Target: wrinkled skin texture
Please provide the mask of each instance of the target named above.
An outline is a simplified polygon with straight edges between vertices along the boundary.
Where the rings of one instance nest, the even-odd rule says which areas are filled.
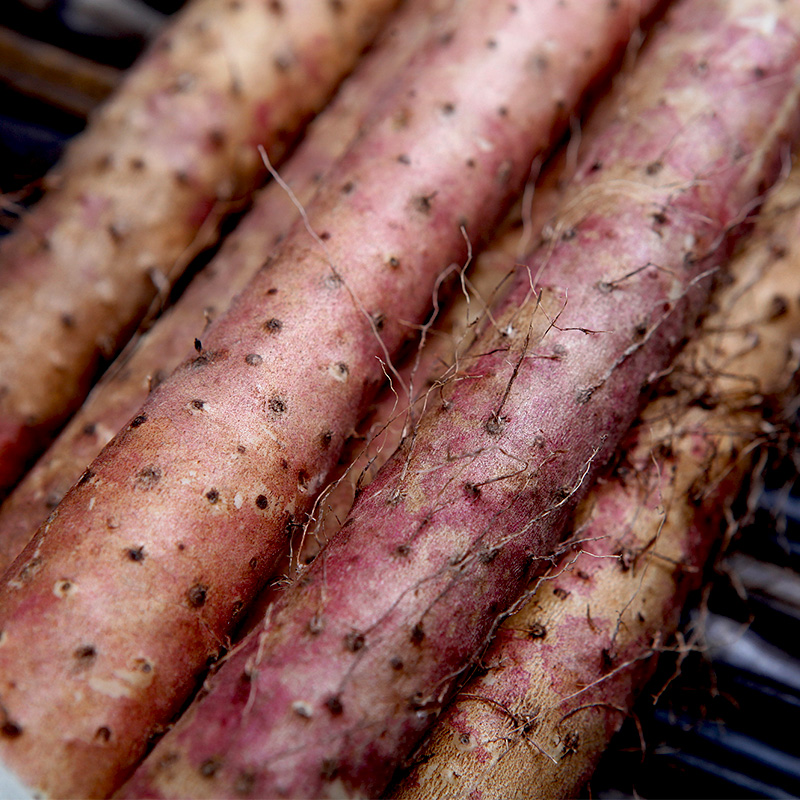
[[[345,525],[210,682],[209,691],[162,740],[126,790],[128,797],[246,794],[257,796],[375,796],[421,737],[462,674],[481,653],[499,616],[512,605],[556,546],[571,512],[636,416],[642,387],[667,363],[705,305],[711,282],[707,274],[725,261],[728,234],[775,178],[785,144],[798,136],[800,13],[795,6],[766,0],[682,3],[659,30],[636,68],[585,133],[581,165],[562,205],[553,236],[532,259],[529,270],[495,314],[496,332],[478,340],[453,386],[358,499]]]
[[[533,160],[547,149],[590,83],[609,66],[637,21],[641,3],[553,4],[546,18],[537,5],[464,0],[435,46],[421,48],[307,209],[309,228],[297,223],[273,258],[202,337],[202,350],[156,389],[126,428],[103,450],[9,570],[0,589],[0,699],[17,735],[0,737],[0,756],[27,782],[58,795],[106,794],[117,785],[190,696],[210,662],[217,658],[243,610],[271,573],[332,468],[364,405],[384,377],[383,366],[426,315],[439,271],[466,258],[466,238],[477,243],[490,233],[528,177]]]

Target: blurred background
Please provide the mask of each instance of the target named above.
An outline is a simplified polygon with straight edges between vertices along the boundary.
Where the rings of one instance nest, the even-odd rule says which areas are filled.
[[[693,598],[684,615],[679,654],[665,654],[656,675],[602,761],[584,797],[609,798],[800,798],[800,479],[797,413],[791,412],[795,424],[780,437],[780,444],[763,458],[737,503],[737,519],[728,533],[731,542],[720,560],[710,567],[705,589]],[[124,72],[171,13],[175,13],[185,0],[3,0],[0,15],[0,234],[40,195],[40,179],[59,156],[67,141],[82,129],[91,110],[113,90]]]

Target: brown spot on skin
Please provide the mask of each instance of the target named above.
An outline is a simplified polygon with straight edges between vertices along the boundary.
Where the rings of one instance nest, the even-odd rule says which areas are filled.
[[[398,162],[404,165],[411,165],[411,158],[406,154],[400,154],[397,158]]]
[[[200,766],[200,773],[203,777],[212,778],[221,767],[222,763],[220,759],[215,757],[204,760]]]
[[[249,354],[245,356],[245,361],[248,365],[252,366],[256,366],[260,365],[263,361],[262,355],[254,354]]]
[[[645,169],[647,175],[651,176],[655,175],[660,172],[663,167],[663,163],[659,161],[655,161],[648,164]]]
[[[769,319],[774,320],[786,314],[790,305],[784,296],[776,295],[771,299],[768,315],[769,315]]]
[[[417,623],[412,629],[411,635],[410,639],[413,644],[418,645],[422,642],[425,637],[425,634],[421,623]]]
[[[400,262],[398,258],[393,256],[388,259],[387,264],[393,269],[398,269],[400,266]]]
[[[329,0],[329,5],[334,14],[343,14],[345,5],[344,0]]]
[[[283,328],[283,324],[280,320],[275,318],[272,318],[265,322],[263,327],[266,332],[271,333],[277,333]]]
[[[200,339],[196,338],[194,340],[194,348],[196,352],[201,353],[202,351],[202,343]]]
[[[208,501],[212,504],[216,504],[219,501],[220,497],[218,490],[212,488],[212,489],[207,492],[205,496]]]
[[[207,597],[208,587],[202,583],[197,583],[188,590],[187,595],[187,599],[190,605],[195,608],[200,608],[205,604]]]
[[[2,735],[8,738],[17,738],[22,735],[23,731],[22,727],[17,723],[12,720],[7,719],[0,728]]]
[[[353,181],[348,181],[342,186],[341,190],[342,194],[347,195],[351,194],[355,190],[355,185]]]
[[[96,423],[87,423],[82,430],[83,435],[88,436],[94,436],[96,433]]]
[[[259,509],[264,510],[268,507],[269,503],[267,497],[263,494],[259,494],[255,500],[255,504]]]
[[[143,546],[132,548],[128,548],[125,552],[127,556],[130,560],[134,562],[139,563],[143,562],[145,558],[145,552]]]
[[[561,600],[565,600],[570,594],[570,592],[566,590],[561,587],[556,587],[553,591],[554,596]]]
[[[325,700],[325,705],[333,716],[337,716],[343,714],[343,705],[339,696],[337,695],[332,695]]]
[[[454,103],[450,102],[445,102],[441,107],[442,113],[449,116],[455,113],[456,108]]]
[[[282,15],[284,12],[284,6],[282,0],[268,0],[267,5],[268,10],[272,13],[278,15]]]
[[[190,403],[190,407],[196,410],[200,410],[200,411],[204,410],[205,404],[204,400],[198,399],[193,399]]]
[[[275,396],[270,399],[268,404],[269,410],[275,414],[281,415],[285,413],[287,409],[287,405],[285,399],[278,396]]]
[[[345,636],[345,646],[348,651],[355,653],[363,649],[366,643],[364,635],[358,632],[352,631]]]
[[[419,212],[425,214],[429,214],[432,208],[432,201],[438,192],[435,191],[428,195],[422,195],[413,197],[411,201],[412,207],[414,208]]]
[[[94,663],[97,657],[97,651],[93,645],[82,645],[74,651],[73,655],[76,660],[76,665],[78,669],[87,669]]]
[[[397,656],[392,656],[389,661],[390,666],[393,670],[398,671],[403,670],[404,664],[401,658]]]
[[[109,742],[111,738],[112,733],[110,729],[106,726],[102,726],[97,729],[94,737],[96,741],[105,742]]]
[[[61,323],[64,328],[69,329],[74,329],[76,325],[75,318],[71,315],[67,313],[63,313],[60,318]]]
[[[134,484],[136,488],[145,491],[152,489],[160,480],[162,476],[161,469],[155,465],[151,465],[144,468],[137,473]]]
[[[130,160],[130,167],[135,171],[141,171],[145,169],[145,161],[140,157],[135,157]]]

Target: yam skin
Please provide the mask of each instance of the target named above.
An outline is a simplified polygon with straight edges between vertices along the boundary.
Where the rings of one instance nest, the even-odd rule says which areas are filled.
[[[395,800],[516,797],[560,798],[577,796],[655,665],[658,653],[676,646],[672,639],[687,592],[697,586],[710,553],[718,546],[731,517],[730,505],[751,468],[757,447],[782,435],[763,415],[765,399],[787,396],[795,378],[800,350],[800,227],[800,171],[796,170],[768,201],[753,233],[728,269],[732,282],[714,296],[716,311],[704,320],[698,339],[685,349],[626,439],[614,473],[593,487],[577,511],[573,537],[577,542],[541,582],[533,583],[525,607],[505,621],[482,659],[481,672],[464,687],[415,758],[420,762],[390,795]]]
[[[284,187],[273,181],[254,196],[253,205],[208,266],[196,276],[176,304],[165,312],[150,330],[135,340],[106,373],[53,443],[0,507],[0,573],[4,572],[94,458],[118,431],[135,416],[150,391],[162,381],[192,352],[194,340],[201,341],[208,323],[222,312],[262,265],[266,255],[276,248],[300,213]],[[371,112],[384,84],[390,84],[399,68],[409,58],[424,36],[429,35],[437,20],[441,27],[452,0],[406,2],[393,16],[381,38],[365,57],[362,68],[346,81],[330,106],[312,122],[296,152],[279,173],[301,204],[308,204],[327,169],[341,156]]]
[[[584,138],[582,163],[562,205],[554,239],[531,259],[531,278],[521,282],[495,317],[503,334],[479,339],[454,386],[419,424],[415,434],[360,495],[342,529],[268,613],[263,622],[207,683],[206,692],[161,740],[121,794],[128,797],[237,796],[272,797],[377,796],[435,718],[462,674],[479,658],[498,620],[524,591],[533,571],[547,563],[575,505],[636,416],[643,385],[665,366],[703,307],[710,282],[699,278],[726,260],[725,237],[774,179],[782,150],[798,133],[800,12],[796,6],[769,0],[680,3],[651,40],[636,68]]]
[[[219,220],[263,181],[265,170],[256,146],[263,145],[275,161],[284,154],[304,122],[324,105],[396,4],[397,0],[275,0],[194,0],[175,20],[128,75],[114,97],[92,116],[88,129],[70,145],[60,165],[46,178],[46,195],[0,244],[0,495],[5,495],[86,395],[100,367],[121,348],[153,303],[161,299],[198,251],[215,240]]]
[[[426,314],[439,271],[465,259],[466,239],[476,242],[489,233],[529,175],[532,162],[550,143],[588,86],[624,46],[646,2],[497,4],[494,0],[463,1],[436,46],[421,49],[337,166],[275,255],[202,338],[202,349],[151,394],[135,417],[88,468],[6,574],[0,589],[0,699],[6,718],[0,753],[7,765],[36,790],[56,796],[90,796],[110,793],[184,705],[210,662],[224,649],[241,612],[266,581],[336,460],[366,401],[383,378],[383,365]]]

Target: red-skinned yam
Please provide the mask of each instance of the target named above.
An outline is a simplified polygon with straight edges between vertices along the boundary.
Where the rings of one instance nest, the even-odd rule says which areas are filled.
[[[672,637],[686,596],[701,582],[709,553],[718,549],[735,514],[730,506],[763,446],[780,440],[785,431],[779,415],[764,419],[764,400],[774,409],[795,392],[800,340],[800,304],[789,299],[800,297],[800,172],[796,169],[769,199],[743,249],[726,269],[733,281],[714,294],[714,313],[704,320],[697,339],[680,355],[632,430],[626,435],[613,472],[595,486],[578,508],[569,547],[544,580],[535,582],[523,607],[503,624],[481,662],[482,669],[458,694],[416,757],[417,765],[392,793],[394,800],[514,797],[559,798],[578,796],[614,733],[622,723],[661,653],[681,646]]]
[[[101,365],[119,350],[151,306],[181,274],[198,250],[214,242],[219,221],[256,188],[266,174],[256,146],[263,145],[275,161],[283,155],[305,121],[322,107],[396,5],[396,0],[296,0],[270,3],[263,0],[193,0],[129,72],[117,93],[93,116],[86,131],[71,143],[61,163],[46,177],[46,194],[0,245],[0,498],[6,494],[86,395]]]
[[[147,333],[135,340],[113,364],[59,436],[0,507],[0,574],[8,567],[87,466],[118,431],[135,417],[148,392],[165,379],[187,356],[196,340],[201,346],[208,323],[224,312],[237,292],[247,284],[299,216],[298,208],[283,186],[274,181],[255,196],[252,207],[209,264],[191,283],[174,307],[170,308]],[[333,102],[311,125],[297,151],[279,173],[301,205],[310,201],[325,173],[344,151],[377,103],[377,97],[437,20],[443,28],[452,2],[406,2],[391,20],[380,42],[365,57],[362,68],[345,83]]]
[[[253,796],[375,796],[382,792],[393,771],[423,735],[462,675],[484,648],[499,617],[508,610],[556,546],[568,516],[637,414],[640,393],[653,373],[663,369],[704,306],[711,280],[702,278],[725,261],[726,237],[775,178],[785,146],[798,136],[800,12],[795,6],[771,0],[728,2],[680,2],[615,97],[584,136],[582,164],[563,205],[553,239],[531,261],[531,278],[522,281],[495,317],[505,334],[478,339],[460,379],[359,497],[342,529],[267,615],[263,624],[209,681],[208,691],[159,743],[122,794],[129,797],[221,796],[235,794],[237,785]]]
[[[276,255],[202,337],[202,350],[152,393],[132,423],[95,460],[7,573],[0,589],[0,701],[21,735],[0,739],[0,756],[26,783],[56,795],[104,794],[114,788],[186,701],[210,661],[217,658],[244,608],[267,579],[335,463],[345,437],[353,430],[365,401],[384,377],[381,360],[391,356],[426,313],[439,270],[466,257],[466,237],[476,243],[489,233],[528,176],[533,161],[550,143],[590,83],[610,66],[648,2],[499,4],[492,0],[464,0],[452,16],[452,28],[432,47],[421,48],[352,148],[335,167],[307,210],[312,235],[298,222]],[[96,654],[88,670],[75,670],[75,652],[91,644]],[[146,682],[138,672],[147,663]]]

